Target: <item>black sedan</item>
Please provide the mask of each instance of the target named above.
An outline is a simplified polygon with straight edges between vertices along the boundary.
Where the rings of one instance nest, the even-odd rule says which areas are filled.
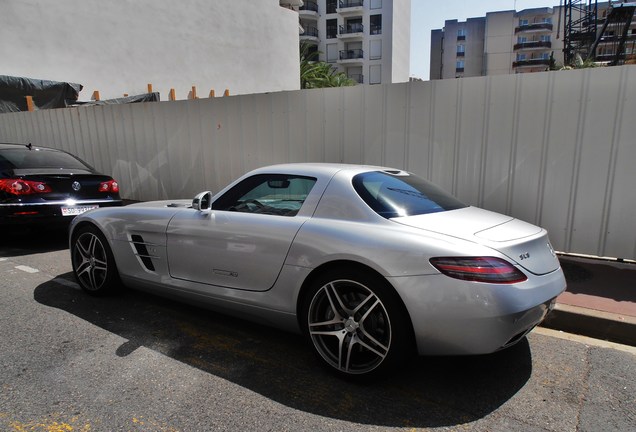
[[[56,223],[68,223],[75,216],[99,207],[116,206],[123,205],[119,193],[119,185],[112,177],[101,174],[82,160],[64,151],[31,145],[0,143],[0,225],[26,224],[37,225]]]

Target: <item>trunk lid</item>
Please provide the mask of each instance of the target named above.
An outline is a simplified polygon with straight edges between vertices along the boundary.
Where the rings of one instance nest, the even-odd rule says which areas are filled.
[[[395,218],[390,220],[404,225],[458,238],[490,247],[505,255],[512,261],[532,273],[539,275],[549,273],[559,268],[559,262],[548,239],[547,232],[539,227],[508,216],[474,207],[467,207],[460,209],[423,215]]]

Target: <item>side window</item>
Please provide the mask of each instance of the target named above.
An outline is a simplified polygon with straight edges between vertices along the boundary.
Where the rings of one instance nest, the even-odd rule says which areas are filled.
[[[278,174],[262,174],[247,178],[228,191],[213,203],[212,209],[217,210],[285,216],[295,216],[298,212],[316,182],[315,178],[301,176]]]

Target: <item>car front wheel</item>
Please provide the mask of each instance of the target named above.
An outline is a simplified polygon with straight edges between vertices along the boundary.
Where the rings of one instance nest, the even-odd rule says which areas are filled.
[[[339,374],[347,377],[363,379],[383,374],[405,360],[408,353],[409,341],[408,320],[396,294],[385,280],[378,276],[370,276],[368,272],[356,271],[341,272],[333,271],[316,280],[306,298],[303,310],[304,329],[313,347],[322,360]]]
[[[113,255],[107,242],[104,236],[97,228],[91,226],[87,226],[79,229],[73,237],[71,244],[71,251],[73,271],[78,282],[83,290],[92,295],[105,295],[114,292],[120,285],[117,271]]]

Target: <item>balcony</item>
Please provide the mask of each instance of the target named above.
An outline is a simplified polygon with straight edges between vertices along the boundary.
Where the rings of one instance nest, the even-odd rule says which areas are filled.
[[[553,31],[553,23],[534,23],[520,26],[515,28],[515,34],[522,32],[536,32]]]
[[[515,51],[522,50],[529,50],[538,49],[551,48],[551,45],[552,46],[550,41],[529,41],[520,43],[514,45],[514,49]]]
[[[536,58],[538,59],[533,59],[521,60],[513,62],[513,68],[534,67],[541,66],[545,66],[549,67],[550,65],[550,59]]]
[[[465,41],[466,39],[466,35],[458,35],[457,37],[457,41]]]
[[[465,52],[461,51],[457,51],[456,54],[457,57],[465,57]]]
[[[339,29],[338,38],[359,38],[363,37],[364,31],[363,24],[350,24],[345,26],[340,24]]]
[[[353,13],[359,13],[363,10],[364,0],[340,0],[337,7],[336,12],[342,15],[345,15]]]
[[[304,27],[304,33],[300,35],[300,40],[303,41],[311,41],[318,42],[319,40],[319,32],[317,28],[315,27]]]
[[[302,16],[304,15],[317,16],[319,11],[318,4],[314,1],[312,1],[304,0],[304,4],[299,9],[299,15]]]
[[[339,51],[339,59],[338,63],[346,63],[350,64],[355,63],[362,63],[364,57],[364,53],[362,49],[352,49],[348,50],[343,50]]]

